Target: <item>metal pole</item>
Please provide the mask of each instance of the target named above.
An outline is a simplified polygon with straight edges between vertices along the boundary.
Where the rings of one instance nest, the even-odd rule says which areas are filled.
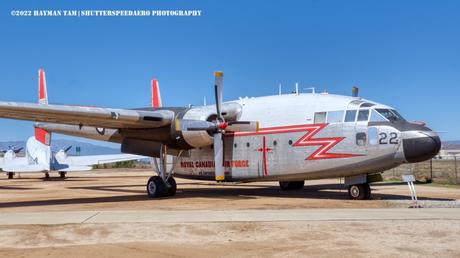
[[[455,184],[458,184],[458,180],[457,167],[457,158],[455,154],[454,157],[454,162],[455,178]]]
[[[433,159],[430,159],[430,180],[433,181]]]

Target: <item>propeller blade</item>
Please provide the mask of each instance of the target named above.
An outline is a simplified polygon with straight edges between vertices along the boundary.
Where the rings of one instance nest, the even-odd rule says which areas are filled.
[[[221,181],[225,180],[225,176],[223,162],[223,144],[222,133],[217,133],[213,135],[214,143],[214,153],[215,173],[215,177],[216,181]]]
[[[219,71],[215,71],[217,72],[214,72],[215,80],[215,93],[216,109],[218,120],[222,122],[224,119],[221,113],[222,95],[223,74],[223,72]]]
[[[14,153],[18,153],[23,150],[23,147],[20,148],[15,150],[14,149]]]
[[[228,125],[226,129],[227,131],[240,132],[257,132],[259,129],[259,122],[257,121],[235,121],[231,122],[228,122]]]
[[[204,130],[205,131],[212,130],[216,130],[216,124],[214,123],[202,120],[181,119],[180,119],[177,120],[176,128],[177,128],[184,131],[200,131]]]
[[[66,153],[74,146],[70,146],[65,149],[64,150],[65,154]]]

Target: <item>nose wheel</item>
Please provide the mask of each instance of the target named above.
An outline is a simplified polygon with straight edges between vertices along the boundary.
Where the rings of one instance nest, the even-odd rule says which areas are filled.
[[[369,184],[368,183],[365,183],[361,184],[349,185],[348,192],[350,199],[357,200],[366,200],[370,199],[371,195],[371,189]]]

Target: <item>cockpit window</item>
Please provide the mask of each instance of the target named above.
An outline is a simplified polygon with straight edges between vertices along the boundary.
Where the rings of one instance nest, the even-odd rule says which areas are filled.
[[[376,111],[375,110],[371,110],[370,121],[371,122],[384,122],[388,120],[386,119]]]
[[[395,121],[404,121],[404,119],[396,110],[384,109],[377,109],[375,110],[390,121],[392,122]]]
[[[371,107],[375,105],[376,104],[368,103],[367,102],[362,104],[361,105],[360,107],[362,108],[365,107]]]
[[[368,121],[369,114],[369,110],[367,109],[361,109],[358,114],[357,121]]]

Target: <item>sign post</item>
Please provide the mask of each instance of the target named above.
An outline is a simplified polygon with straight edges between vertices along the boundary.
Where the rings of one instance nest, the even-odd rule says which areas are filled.
[[[410,192],[411,196],[411,199],[412,205],[408,207],[412,208],[419,208],[418,201],[414,184],[412,183],[416,180],[415,179],[413,175],[402,175],[402,178],[404,182],[407,182]]]

